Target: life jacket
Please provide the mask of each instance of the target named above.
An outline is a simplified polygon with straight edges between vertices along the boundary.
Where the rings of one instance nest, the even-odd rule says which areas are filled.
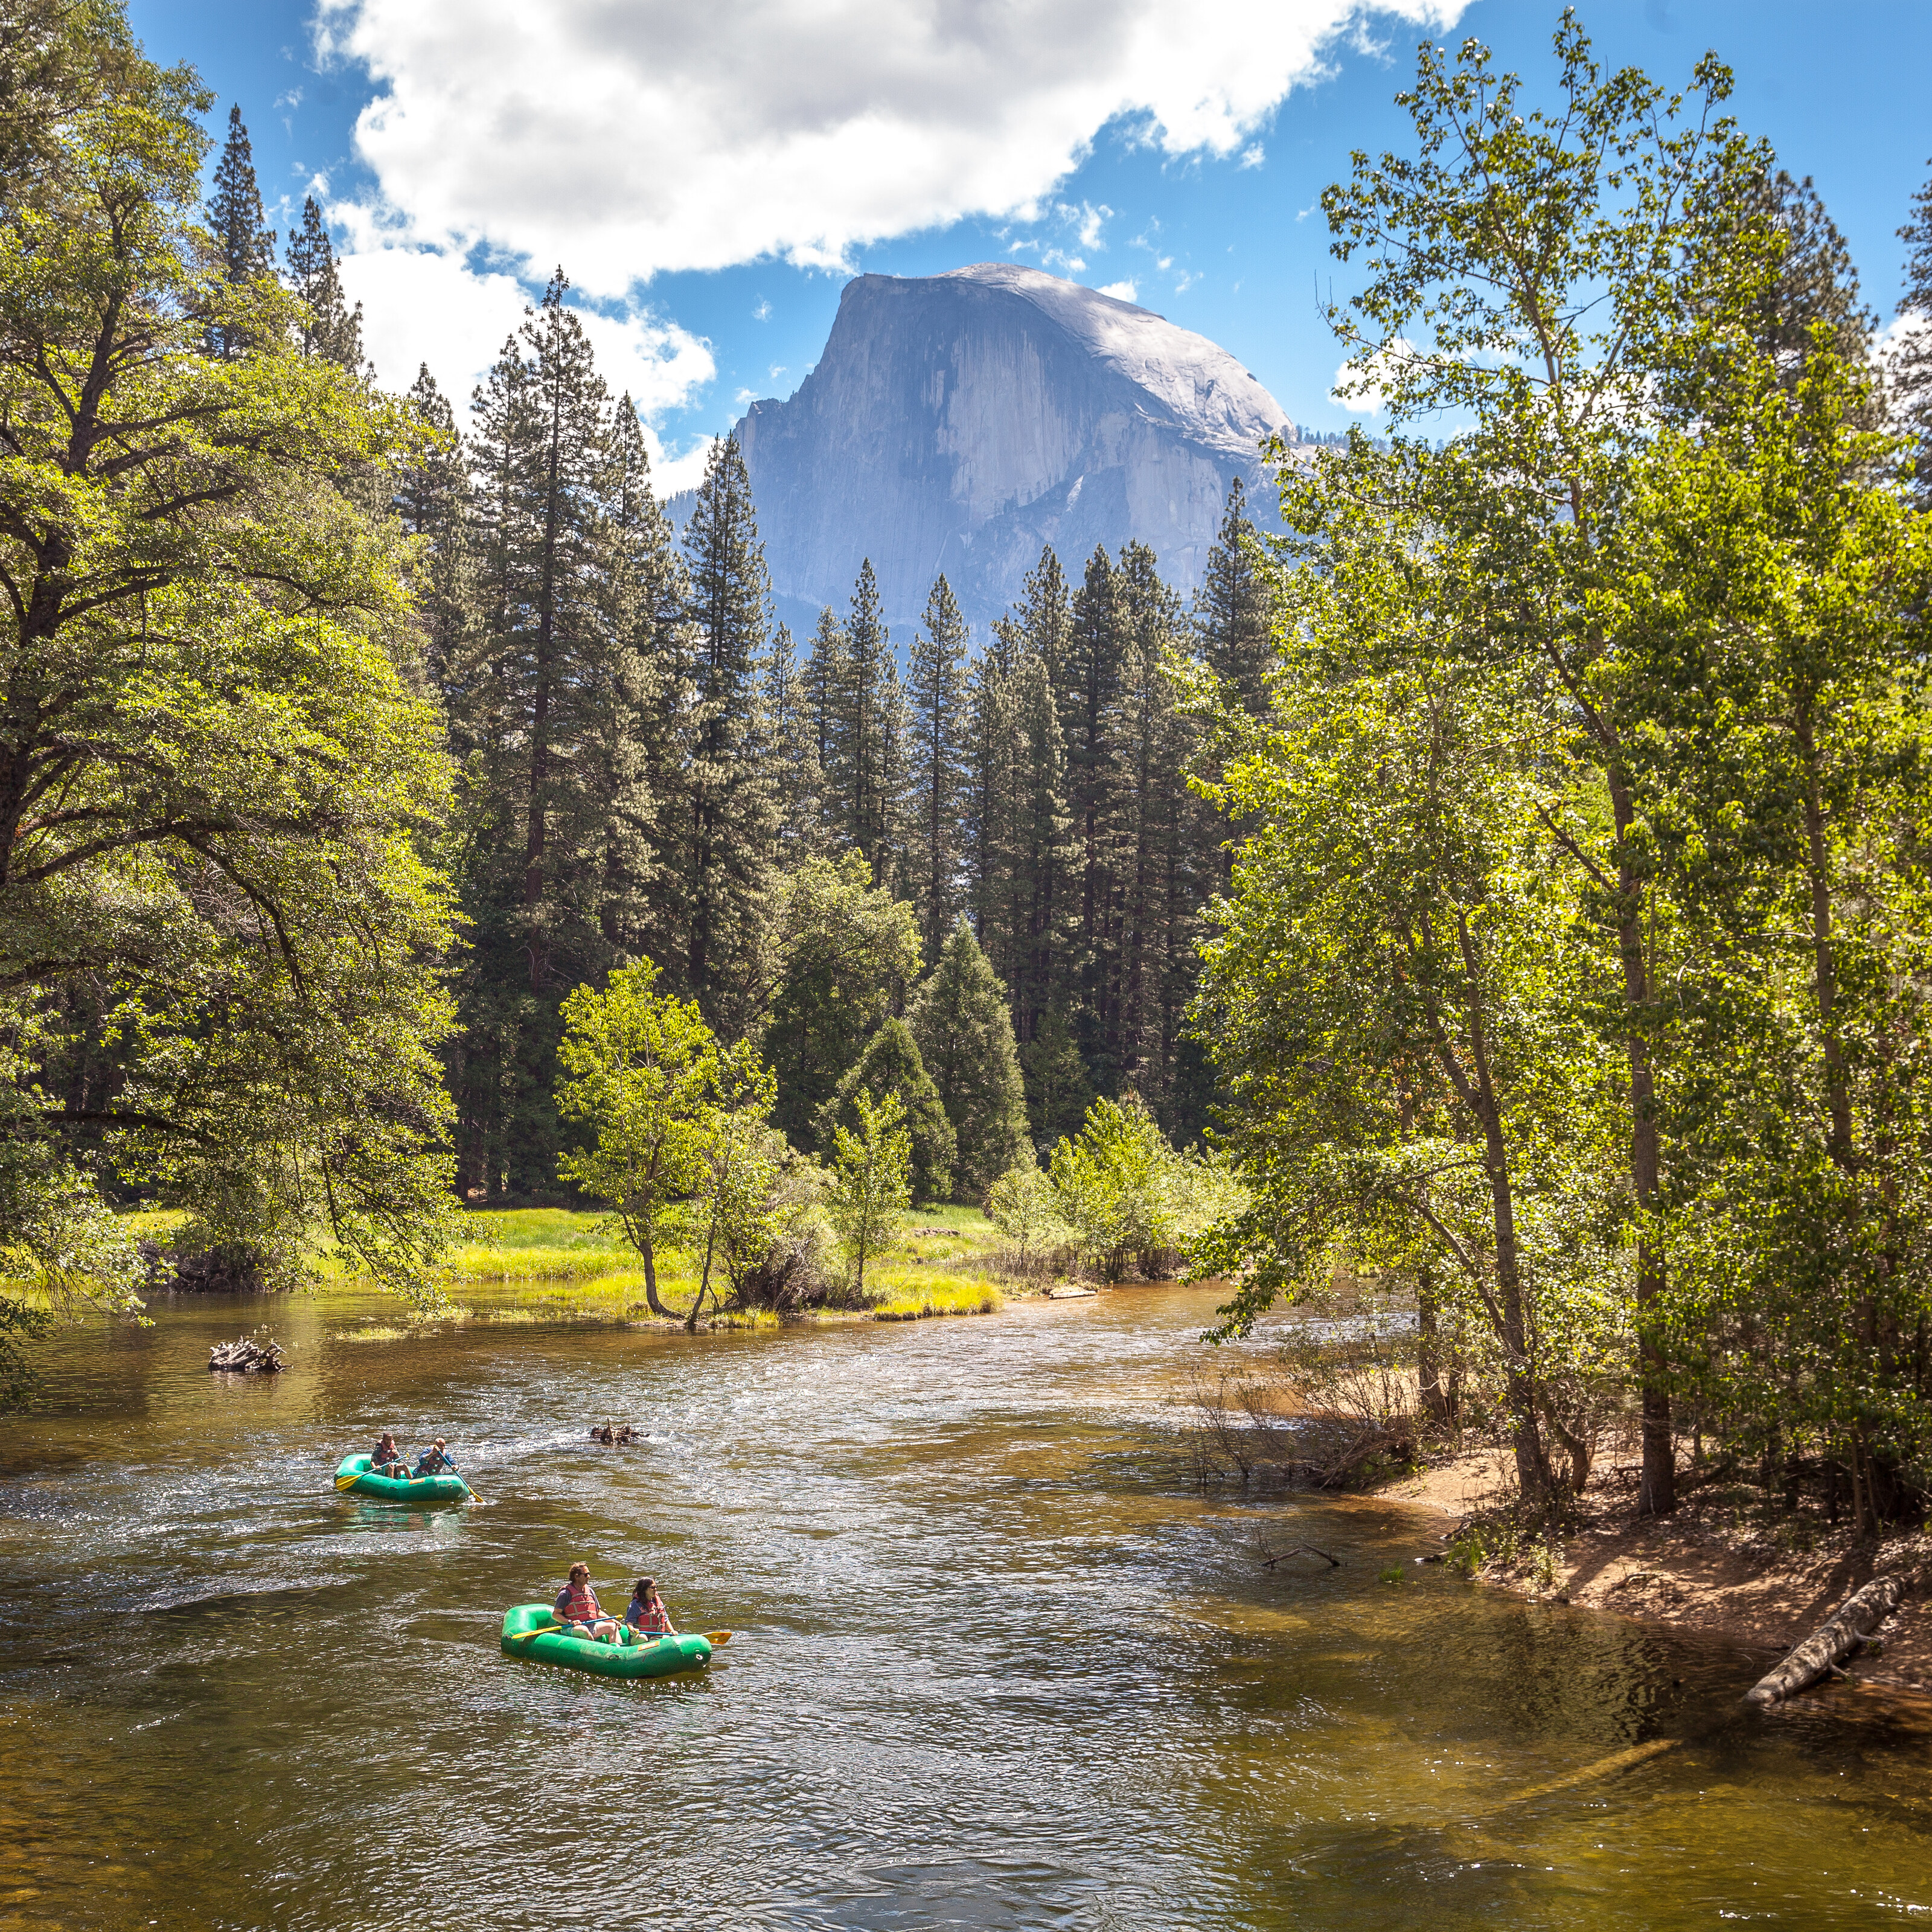
[[[668,1613],[660,1602],[655,1606],[647,1606],[636,1604],[634,1598],[632,1605],[637,1613],[630,1618],[634,1628],[643,1632],[662,1634],[668,1630],[670,1624]]]
[[[597,1620],[600,1615],[593,1593],[589,1587],[568,1585],[565,1594],[564,1620],[570,1622],[590,1622]]]

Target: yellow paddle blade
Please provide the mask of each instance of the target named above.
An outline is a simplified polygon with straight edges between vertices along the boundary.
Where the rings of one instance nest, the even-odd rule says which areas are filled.
[[[563,1628],[562,1625],[553,1622],[549,1624],[537,1626],[527,1631],[511,1634],[509,1640],[514,1642],[533,1637],[536,1635],[556,1632]]]
[[[346,1476],[338,1475],[335,1479],[335,1485],[338,1490],[345,1492],[358,1480],[360,1472]]]
[[[715,1649],[728,1643],[731,1640],[733,1634],[730,1630],[717,1630],[703,1633],[706,1640]]]

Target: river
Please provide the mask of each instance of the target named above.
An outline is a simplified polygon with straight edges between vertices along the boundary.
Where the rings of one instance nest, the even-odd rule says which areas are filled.
[[[88,1327],[53,1345],[44,1406],[0,1424],[0,1600],[6,1619],[0,1758],[0,1924],[237,1928],[1221,1928],[1870,1926],[1932,1910],[1932,1738],[1906,1718],[1808,1702],[1762,1717],[1737,1708],[1762,1655],[1585,1610],[1523,1603],[1412,1561],[1435,1546],[1430,1520],[1387,1503],[1196,1492],[1172,1428],[1212,1297],[1167,1288],[964,1319],[719,1334],[482,1324],[387,1345],[338,1339],[372,1301],[164,1302],[153,1328]],[[499,1654],[503,1607],[552,1594],[580,1556],[608,1598],[650,1570],[682,1626],[737,1633],[704,1675],[614,1684]],[[382,1426],[449,1435],[484,1502],[418,1514],[338,1496],[334,1464]],[[294,1365],[279,1378],[212,1376],[207,1347],[262,1319],[266,1306]],[[1306,1538],[1345,1560],[1262,1566],[1256,1528],[1276,1545]],[[585,1432],[607,1415],[649,1431],[640,1449],[595,1449]]]

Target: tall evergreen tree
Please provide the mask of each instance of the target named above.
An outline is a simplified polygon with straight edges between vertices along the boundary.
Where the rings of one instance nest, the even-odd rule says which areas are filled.
[[[1250,716],[1262,717],[1267,705],[1265,677],[1271,654],[1268,592],[1255,556],[1256,530],[1246,510],[1244,485],[1238,475],[1231,482],[1222,521],[1193,607],[1193,628],[1196,648],[1206,664]]]
[[[825,781],[820,759],[819,729],[806,674],[800,670],[790,628],[779,624],[761,674],[766,740],[764,752],[773,777],[778,803],[777,847],[781,862],[820,854],[825,848]]]
[[[1056,693],[1060,692],[1072,621],[1071,600],[1065,577],[1056,554],[1047,546],[1023,584],[1022,601],[1012,622],[1016,638],[1042,659]]]
[[[237,287],[275,274],[275,233],[267,226],[252,159],[251,143],[238,104],[232,105],[226,140],[213,178],[213,193],[208,205],[208,222],[214,243],[216,266],[224,280]],[[235,357],[249,345],[250,330],[237,320],[222,318],[210,326],[207,338],[209,353],[226,358]]]
[[[908,697],[912,718],[910,788],[914,824],[909,882],[928,956],[937,958],[957,915],[964,894],[964,832],[969,798],[968,759],[971,741],[966,671],[967,629],[947,580],[942,575],[932,586],[923,620],[910,652]]]
[[[1082,1054],[1100,1091],[1110,1094],[1118,1091],[1120,1054],[1114,994],[1119,974],[1118,813],[1122,804],[1124,736],[1119,707],[1129,640],[1124,585],[1103,548],[1090,558],[1076,596],[1056,699],[1066,738],[1067,801],[1078,852],[1078,964],[1073,1022]]]
[[[476,394],[470,574],[475,640],[448,672],[446,699],[464,764],[455,868],[472,940],[458,988],[464,1025],[457,1086],[465,1185],[491,1198],[538,1195],[554,1185],[559,1130],[551,1101],[560,1001],[574,986],[683,934],[665,910],[675,896],[661,890],[659,848],[668,842],[662,788],[682,763],[669,734],[666,662],[674,659],[684,598],[668,530],[651,491],[641,432],[628,404],[614,411],[560,272]]]
[[[862,1092],[876,1102],[896,1094],[902,1106],[910,1142],[913,1202],[922,1205],[951,1199],[956,1140],[947,1112],[914,1038],[903,1020],[888,1018],[870,1040],[860,1058],[840,1080],[836,1092],[820,1112],[818,1141],[822,1150],[832,1148],[838,1128],[852,1130],[861,1122],[856,1097]]]
[[[598,872],[598,925],[614,964],[672,955],[676,939],[667,912],[664,854],[672,843],[671,814],[682,785],[683,748],[678,732],[686,587],[670,525],[652,488],[648,452],[632,398],[627,392],[615,410],[610,443],[608,501],[602,538],[605,658],[595,669],[587,714],[596,728],[586,740],[585,801],[592,808],[581,830]]]
[[[679,879],[688,939],[683,967],[689,990],[714,1026],[732,1037],[746,1023],[747,969],[756,956],[760,906],[776,841],[777,806],[773,782],[749,754],[762,734],[758,674],[770,628],[768,581],[748,476],[735,439],[714,443],[683,540],[694,633],[690,746]]]
[[[850,850],[849,821],[844,803],[847,796],[844,694],[849,679],[848,651],[844,630],[830,606],[821,609],[802,675],[802,702],[820,776],[820,826],[830,850]]]
[[[362,336],[362,306],[348,307],[338,274],[332,243],[313,196],[305,197],[302,227],[289,238],[286,260],[290,282],[309,311],[302,324],[302,346],[304,354],[317,355],[352,371],[360,371],[363,359]]]
[[[957,922],[938,952],[937,963],[909,1007],[906,1022],[955,1133],[954,1190],[956,1198],[977,1201],[1028,1148],[1028,1130],[1024,1093],[1006,991],[964,919]]]
[[[906,765],[903,712],[897,701],[897,674],[872,566],[866,560],[856,581],[845,631],[844,672],[838,707],[839,810],[844,836],[866,859],[878,883],[897,882]]]
[[[1909,218],[1898,234],[1908,245],[1904,287],[1897,310],[1903,325],[1888,370],[1894,419],[1900,432],[1912,439],[1914,493],[1919,508],[1932,508],[1932,176],[1912,197]]]
[[[458,721],[462,707],[451,708],[451,695],[458,680],[467,674],[472,598],[469,578],[466,509],[469,486],[462,446],[450,404],[424,364],[406,398],[419,421],[436,439],[426,447],[418,444],[395,475],[391,506],[405,531],[422,546],[422,566],[418,580],[418,612],[424,638],[424,670],[443,706],[452,735],[452,749],[460,760],[466,754]]]

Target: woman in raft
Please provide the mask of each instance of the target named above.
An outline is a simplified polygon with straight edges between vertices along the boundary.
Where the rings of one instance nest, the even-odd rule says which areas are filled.
[[[638,1636],[653,1638],[678,1634],[652,1578],[638,1579],[625,1618],[626,1624]]]
[[[566,1627],[566,1634],[610,1642],[617,1638],[619,1625],[604,1614],[590,1585],[587,1565],[580,1561],[570,1567],[567,1585],[554,1600],[554,1614],[558,1622]]]
[[[398,1478],[406,1478],[408,1471],[392,1432],[385,1430],[370,1458],[372,1473]]]

